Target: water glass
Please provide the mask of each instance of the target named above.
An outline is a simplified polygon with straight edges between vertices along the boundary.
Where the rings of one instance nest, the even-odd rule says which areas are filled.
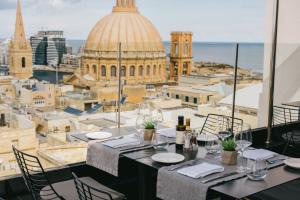
[[[137,119],[136,120],[135,128],[138,134],[138,136],[142,141],[143,135],[144,125],[145,121],[145,117],[142,115],[138,115]]]
[[[246,169],[245,163],[245,159],[243,158],[243,154],[246,149],[250,146],[252,145],[252,132],[250,126],[247,126],[245,124],[243,130],[239,133],[235,135],[235,140],[237,147],[236,149],[240,151],[240,156],[241,164],[240,164],[238,169],[240,172],[244,172]]]
[[[260,159],[257,160],[247,159],[247,170],[246,170],[248,178],[255,181],[259,181],[265,179],[266,176],[268,171],[267,164],[266,160]]]
[[[157,150],[166,150],[169,146],[169,138],[165,137],[166,136],[162,136],[159,134],[155,134],[157,133],[153,134],[151,144],[152,144],[154,149]]]
[[[205,142],[205,147],[208,153],[213,154],[214,154],[220,151],[220,145],[218,140],[212,140],[211,138],[207,138],[207,140]]]

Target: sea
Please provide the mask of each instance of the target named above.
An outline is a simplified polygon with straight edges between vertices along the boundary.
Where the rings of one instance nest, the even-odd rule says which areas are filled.
[[[236,47],[236,43],[222,42],[193,42],[193,62],[211,62],[225,64],[234,65],[235,63]],[[238,66],[242,68],[248,69],[255,72],[263,72],[264,47],[264,43],[240,43],[238,62]],[[68,40],[67,43],[68,45],[72,46],[74,54],[77,53],[80,47],[84,44],[85,40]],[[167,55],[170,51],[170,42],[163,42]]]
[[[222,42],[193,42],[193,62],[204,62],[219,63],[233,65],[235,64],[236,47],[236,43]],[[264,48],[264,43],[240,43],[238,62],[238,66],[242,68],[250,70],[253,72],[261,73],[263,72]],[[40,80],[45,80],[54,83],[56,82],[56,77],[55,72],[34,71],[34,77]],[[85,40],[67,40],[67,44],[72,47],[73,53],[77,53],[82,45],[84,45]],[[170,51],[170,42],[163,42],[167,55],[168,55]],[[62,80],[62,77],[67,73],[59,73],[59,80]]]

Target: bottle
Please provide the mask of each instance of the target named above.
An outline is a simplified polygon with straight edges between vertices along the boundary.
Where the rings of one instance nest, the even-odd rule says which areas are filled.
[[[191,122],[190,118],[186,118],[186,128],[184,136],[184,141],[185,139],[184,145],[184,149],[189,150],[191,147],[191,142],[190,144],[191,140],[190,142],[192,136],[191,134],[192,132],[190,126],[190,120]]]
[[[186,126],[184,124],[184,117],[182,116],[178,116],[178,125],[176,127],[176,150],[183,150],[184,144],[184,137],[186,129]]]

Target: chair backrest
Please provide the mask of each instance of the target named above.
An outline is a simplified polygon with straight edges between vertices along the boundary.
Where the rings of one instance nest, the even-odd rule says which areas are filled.
[[[273,117],[272,122],[273,126],[280,125],[285,125],[288,123],[295,122],[299,121],[300,114],[299,116],[299,110],[294,108],[283,106],[274,106],[273,109]]]
[[[88,185],[80,180],[75,173],[72,173],[76,187],[78,195],[80,200],[113,200],[112,195],[109,193],[95,188],[89,185]]]
[[[15,155],[16,159],[23,176],[26,185],[28,189],[31,193],[32,198],[35,200],[43,199],[52,200],[60,200],[64,198],[60,197],[54,189],[49,181],[39,160],[36,156],[30,155],[20,151],[13,146],[13,151]],[[43,190],[42,194],[40,194],[41,190],[46,186],[50,186],[48,188]]]
[[[238,118],[234,118],[234,121],[232,117],[228,116],[213,114],[209,114],[206,118],[205,122],[201,130],[200,134],[215,134],[218,132],[222,131],[226,131],[230,130],[232,125],[232,120],[233,122],[233,128],[232,132],[235,134],[241,132],[243,127],[243,120]]]

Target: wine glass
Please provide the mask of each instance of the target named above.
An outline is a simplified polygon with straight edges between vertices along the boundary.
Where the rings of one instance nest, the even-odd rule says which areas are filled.
[[[242,131],[235,135],[235,140],[237,147],[237,151],[238,149],[241,153],[241,165],[239,166],[239,170],[240,172],[244,172],[246,169],[245,165],[244,164],[244,160],[245,160],[243,156],[245,150],[252,145],[252,131],[250,126],[248,125],[244,125],[242,129]]]
[[[141,140],[142,142],[143,135],[143,131],[144,127],[145,119],[144,115],[140,114],[137,116],[135,127],[135,128],[138,134],[138,136]]]
[[[151,118],[154,123],[155,123],[156,129],[158,129],[158,127],[164,120],[164,118],[163,113],[161,109],[154,109],[151,113]]]
[[[221,141],[224,141],[231,136],[232,136],[232,134],[229,130],[229,122],[230,122],[229,118],[221,117],[219,117],[217,122],[216,133],[218,137]]]

